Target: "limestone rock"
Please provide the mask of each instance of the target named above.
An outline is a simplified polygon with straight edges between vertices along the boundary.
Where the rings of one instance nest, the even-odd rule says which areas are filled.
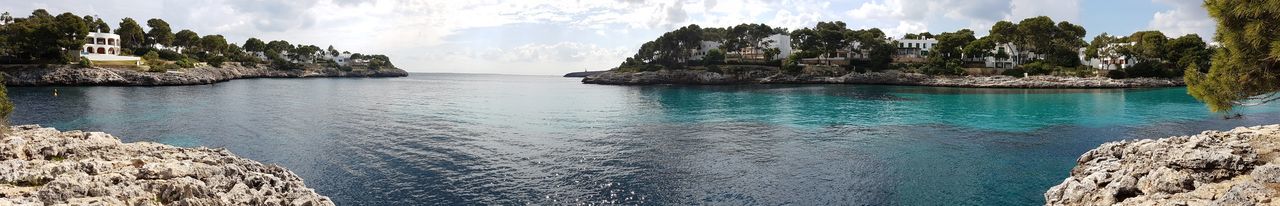
[[[8,65],[0,66],[0,71],[5,77],[5,84],[11,86],[85,85],[120,86],[149,86],[210,84],[234,79],[251,78],[297,78],[320,77],[401,77],[409,75],[406,71],[395,68],[368,70],[342,71],[336,68],[329,68],[317,66],[310,66],[301,70],[279,70],[263,65],[244,65],[237,63],[227,63],[220,67],[201,67],[177,70],[172,72],[144,72],[131,69],[101,68],[81,68],[77,65],[60,65],[50,66],[28,65]]]
[[[172,147],[162,144],[143,142],[126,144],[106,133],[73,131],[64,132],[32,125],[12,126],[12,133],[4,137],[0,143],[0,205],[57,205],[61,204],[80,205],[333,205],[332,201],[306,187],[301,178],[284,168],[237,157],[222,149]]]
[[[1280,124],[1245,128],[1238,128],[1227,132],[1209,131],[1196,135],[1149,140],[1122,141],[1106,143],[1082,155],[1068,177],[1060,184],[1052,187],[1044,194],[1047,205],[1264,205],[1277,204],[1272,200],[1279,196],[1275,189],[1280,179],[1280,163],[1263,157],[1278,149],[1273,142],[1280,139]]]

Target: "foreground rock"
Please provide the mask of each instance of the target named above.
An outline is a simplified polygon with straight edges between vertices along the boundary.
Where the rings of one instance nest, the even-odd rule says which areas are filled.
[[[210,84],[234,79],[255,78],[298,78],[321,77],[402,77],[408,75],[406,71],[394,68],[367,70],[342,71],[335,68],[327,68],[311,66],[304,69],[287,71],[274,69],[263,65],[243,65],[236,63],[228,63],[220,67],[200,67],[167,72],[143,72],[130,69],[98,68],[82,68],[77,65],[55,65],[44,67],[33,65],[0,65],[0,70],[5,76],[5,84],[11,86],[154,86]]]
[[[1198,135],[1106,143],[1082,155],[1069,177],[1060,184],[1049,189],[1044,195],[1047,205],[1269,205],[1280,204],[1277,193],[1280,183],[1280,161],[1276,160],[1280,145],[1280,124],[1236,129],[1226,132],[1208,131]]]
[[[913,73],[891,72],[845,73],[821,72],[807,72],[796,75],[785,74],[770,70],[751,70],[744,72],[725,74],[713,72],[690,70],[682,70],[670,71],[665,70],[646,72],[621,72],[611,71],[583,78],[583,83],[594,84],[625,85],[679,84],[795,84],[870,84],[955,87],[998,88],[1140,88],[1184,86],[1183,80],[1177,79],[1139,78],[1125,79],[1114,79],[1103,77],[1091,77],[1087,78],[1050,76],[1034,76],[1022,78],[1001,75],[997,76],[970,77],[966,76],[933,76]]]
[[[59,204],[82,205],[334,205],[329,199],[304,186],[302,179],[284,168],[237,157],[223,149],[193,148],[182,148],[147,142],[122,144],[119,139],[105,133],[73,131],[62,132],[49,128],[28,125],[12,127],[13,131],[0,142],[0,205],[48,205]]]

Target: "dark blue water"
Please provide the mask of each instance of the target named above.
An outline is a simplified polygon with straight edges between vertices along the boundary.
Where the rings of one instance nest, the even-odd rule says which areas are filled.
[[[18,109],[13,122],[112,133],[127,141],[151,141],[180,146],[226,147],[240,156],[289,167],[320,193],[347,205],[451,204],[570,204],[574,203],[673,204],[798,204],[1015,205],[1042,204],[1044,190],[1065,178],[1078,155],[1106,141],[1193,134],[1203,130],[1280,123],[1280,105],[1245,108],[1245,119],[1224,120],[1187,95],[1183,88],[1067,90],[983,89],[845,85],[658,86],[582,85],[575,79],[534,76],[416,74],[402,79],[267,79],[237,80],[213,85],[164,87],[56,87],[60,96],[51,96],[53,87],[10,88]]]

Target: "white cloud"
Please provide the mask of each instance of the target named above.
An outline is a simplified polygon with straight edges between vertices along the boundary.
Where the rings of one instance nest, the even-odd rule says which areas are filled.
[[[1011,5],[1012,11],[1009,20],[1016,21],[1027,18],[1039,16],[1048,16],[1057,21],[1061,21],[1078,22],[1080,13],[1080,0],[1054,0],[1050,1],[1038,0],[1012,0]]]
[[[1009,18],[1013,9],[1011,0],[921,0],[915,1],[893,0],[866,1],[859,6],[845,13],[855,21],[864,25],[860,27],[875,27],[884,28],[885,32],[892,36],[899,36],[906,33],[915,33],[928,31],[931,22],[948,21],[959,21],[966,24],[962,27],[984,32],[992,22]]]
[[[1174,6],[1171,10],[1157,12],[1153,16],[1153,18],[1148,25],[1148,29],[1159,30],[1169,36],[1180,36],[1194,33],[1207,40],[1213,39],[1216,22],[1209,17],[1207,11],[1200,6],[1201,2],[1195,1],[1167,0],[1153,0],[1153,2],[1167,4]]]

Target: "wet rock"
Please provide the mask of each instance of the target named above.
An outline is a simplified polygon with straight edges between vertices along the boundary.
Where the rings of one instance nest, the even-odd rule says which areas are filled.
[[[0,141],[0,205],[56,205],[60,204],[81,205],[333,205],[332,201],[306,187],[301,178],[284,168],[237,157],[223,149],[195,148],[183,148],[145,142],[123,144],[115,137],[104,133],[74,131],[64,132],[32,125],[12,127],[12,132]]]
[[[1068,177],[1060,184],[1052,187],[1044,194],[1047,205],[1242,205],[1270,204],[1277,195],[1277,191],[1266,185],[1280,182],[1280,166],[1260,157],[1278,149],[1272,142],[1280,138],[1280,124],[1236,129],[1227,132],[1209,131],[1197,135],[1106,143],[1082,155]]]

